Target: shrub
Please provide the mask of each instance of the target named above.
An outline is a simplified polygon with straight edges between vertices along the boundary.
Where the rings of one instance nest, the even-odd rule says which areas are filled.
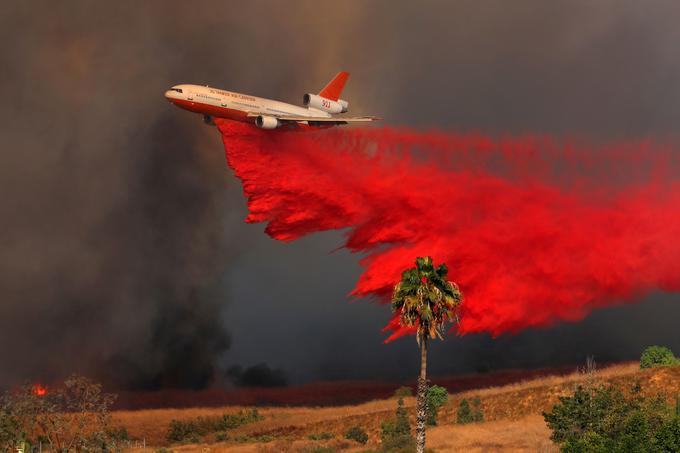
[[[465,424],[472,423],[474,420],[473,414],[467,399],[463,399],[461,402],[457,411],[457,424]]]
[[[415,441],[411,446],[411,444],[401,447],[394,447],[386,449],[382,448],[375,450],[371,449],[367,450],[362,450],[358,453],[416,453]],[[425,448],[424,453],[436,453],[434,449],[429,448]]]
[[[572,396],[559,397],[560,402],[554,406],[550,412],[543,414],[547,425],[552,431],[551,439],[560,445],[563,452],[639,452],[680,451],[665,447],[680,444],[680,423],[672,410],[661,396],[644,399],[639,392],[632,392],[628,395],[612,387],[591,387],[585,388],[579,385]]]
[[[676,358],[671,350],[665,347],[659,346],[651,346],[646,349],[643,352],[640,359],[640,368],[644,369],[649,368],[663,366],[669,366],[678,364],[680,361]]]
[[[120,450],[120,440],[111,434],[119,435],[119,430],[112,430],[109,409],[116,395],[103,393],[101,385],[81,376],[71,375],[61,384],[48,389],[30,384],[25,384],[5,393],[0,400],[0,450],[9,451],[20,448],[27,452],[42,442],[44,448],[54,451],[90,451],[106,449],[111,451]]]
[[[108,436],[112,439],[119,441],[129,441],[130,439],[128,432],[126,427],[118,426],[120,427],[113,427],[106,430]]]
[[[308,436],[309,440],[328,440],[333,438],[332,434],[328,432],[322,432],[318,433],[315,433]]]
[[[403,398],[398,400],[398,406],[396,410],[395,427],[395,432],[400,435],[411,435],[411,427],[407,411],[404,406]]]
[[[234,441],[241,443],[253,443],[264,442],[262,443],[269,442],[275,440],[275,437],[270,435],[258,435],[256,436],[242,435],[234,438]]]
[[[361,427],[357,426],[352,426],[354,427],[349,428],[345,434],[345,439],[353,440],[357,442],[362,444],[366,444],[368,440],[368,435]]]
[[[222,421],[219,428],[226,430],[236,428],[243,425],[256,422],[261,420],[265,417],[262,417],[257,409],[253,409],[251,410],[241,410],[234,414],[224,414],[222,417]]]
[[[12,417],[9,413],[2,409],[0,409],[0,447],[4,451],[9,451],[15,448],[16,435],[21,432],[18,419],[17,417]]]
[[[170,442],[182,442],[184,441],[197,442],[201,437],[211,433],[224,431],[261,420],[263,419],[256,408],[251,410],[242,410],[233,414],[223,414],[222,416],[204,417],[197,417],[193,419],[185,420],[172,420],[166,437]]]
[[[374,449],[362,450],[358,453],[415,453],[415,444],[412,446],[408,446],[401,448],[397,447],[396,449],[380,449],[376,450]],[[436,453],[434,449],[429,448],[425,448],[424,453]]]
[[[613,451],[611,443],[604,437],[592,431],[587,431],[580,439],[571,439],[564,444],[560,450],[564,453],[609,453]]]
[[[675,416],[663,423],[655,433],[652,441],[656,451],[665,452],[680,452],[680,416],[676,414]]]
[[[579,385],[572,396],[559,397],[560,402],[553,407],[551,412],[543,414],[547,425],[552,431],[551,439],[557,443],[579,440],[588,431],[599,431],[599,424],[604,415],[611,407],[623,405],[621,401],[623,396],[620,392],[610,388],[599,388],[594,394]]]
[[[381,447],[377,450],[365,450],[360,453],[416,453],[416,443],[411,431],[411,426],[409,420],[408,413],[404,407],[403,398],[398,399],[398,406],[396,412],[396,418],[392,421],[384,421],[381,425]],[[434,453],[434,450],[425,448],[425,453]]]
[[[197,422],[193,420],[187,421],[176,420],[172,419],[166,437],[168,441],[175,442],[180,442],[188,440],[195,441],[199,438],[202,432]]]
[[[305,450],[305,453],[336,453],[336,450],[330,447],[315,447],[309,450]]]
[[[650,422],[647,416],[641,411],[636,411],[628,417],[625,423],[623,434],[619,442],[619,450],[629,452],[644,452],[649,450],[648,447],[651,447],[651,431]]]
[[[466,398],[462,400],[459,407],[457,411],[457,424],[466,424],[476,422],[480,422],[484,421],[484,416],[481,407],[481,400],[479,397],[475,397],[472,401],[472,408]]]
[[[383,422],[381,426],[381,450],[388,451],[406,449],[415,449],[415,440],[411,433],[411,428],[407,412],[404,406],[403,398],[399,398],[396,413],[396,418],[394,422]]]
[[[437,417],[439,409],[448,401],[448,391],[443,387],[435,385],[427,389],[427,416],[426,420],[427,424],[433,426],[437,424]]]
[[[274,440],[275,440],[275,436],[269,435],[264,434],[264,435],[253,436],[252,439],[253,442],[270,442]]]
[[[484,420],[484,416],[481,407],[481,400],[478,396],[473,399],[472,403],[473,421],[476,422],[483,422]]]
[[[411,387],[407,386],[402,386],[395,390],[394,396],[398,398],[400,398],[409,397],[413,395],[413,391]]]

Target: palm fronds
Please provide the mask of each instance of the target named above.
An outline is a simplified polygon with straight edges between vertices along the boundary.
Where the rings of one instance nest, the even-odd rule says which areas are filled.
[[[444,263],[435,268],[431,256],[416,258],[416,267],[405,270],[402,274],[400,282],[395,285],[391,302],[392,311],[397,314],[401,326],[415,328],[418,342],[423,338],[443,338],[446,322],[458,322],[457,310],[462,302],[462,294],[456,283],[447,280],[448,269]]]

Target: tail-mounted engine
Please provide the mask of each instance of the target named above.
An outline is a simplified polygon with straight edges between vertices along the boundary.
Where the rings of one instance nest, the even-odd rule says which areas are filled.
[[[330,113],[344,113],[348,111],[348,102],[340,99],[336,101],[331,100],[318,95],[306,93],[303,98],[303,104],[309,108],[313,108]]]

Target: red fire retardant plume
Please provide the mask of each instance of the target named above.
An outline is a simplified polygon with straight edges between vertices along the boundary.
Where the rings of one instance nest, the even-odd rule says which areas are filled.
[[[278,240],[291,241],[314,232],[344,228],[348,250],[362,253],[361,263],[365,269],[351,295],[360,297],[372,295],[386,301],[404,269],[413,266],[415,257],[428,255],[450,267],[449,278],[458,283],[465,297],[459,333],[486,332],[496,335],[560,321],[579,321],[594,308],[633,301],[654,290],[680,291],[680,176],[677,150],[644,142],[592,146],[566,141],[558,143],[548,137],[489,138],[478,134],[457,134],[385,128],[368,129],[352,128],[306,132],[261,130],[246,124],[218,120],[229,165],[242,182],[249,209],[248,222],[267,222],[266,233]],[[411,332],[400,328],[394,319],[387,328],[393,331],[391,339]]]

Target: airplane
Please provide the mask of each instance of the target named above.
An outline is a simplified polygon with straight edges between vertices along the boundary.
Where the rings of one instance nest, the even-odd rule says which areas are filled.
[[[214,118],[223,118],[236,121],[251,123],[262,129],[275,129],[280,127],[295,128],[324,128],[351,123],[359,123],[375,121],[382,118],[371,116],[350,117],[334,115],[348,111],[349,103],[339,98],[350,74],[344,71],[339,73],[317,94],[306,93],[302,98],[305,108],[286,103],[205,86],[188,84],[175,85],[165,92],[166,99],[177,107],[202,115],[206,124],[215,125]]]

